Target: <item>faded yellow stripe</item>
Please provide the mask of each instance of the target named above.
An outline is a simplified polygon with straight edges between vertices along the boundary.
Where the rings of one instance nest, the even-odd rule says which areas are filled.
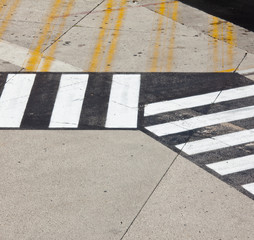
[[[15,0],[13,4],[11,6],[4,20],[0,26],[0,37],[1,39],[8,26],[9,22],[11,19],[18,6],[19,6],[20,0]]]
[[[158,21],[157,30],[155,41],[154,49],[153,53],[151,66],[150,71],[152,72],[156,72],[157,70],[158,61],[160,52],[161,36],[161,35],[163,24],[164,17],[163,16],[165,12],[165,8],[166,0],[165,0],[161,2],[159,6],[158,13],[160,14],[159,17]]]
[[[165,23],[163,27],[165,30],[165,32],[163,37],[163,41],[161,47],[162,51],[160,51],[161,57],[162,60],[163,58],[163,61],[160,65],[158,69],[159,71],[163,71],[167,69],[167,61],[164,61],[164,59],[167,59],[168,55],[167,51],[164,50],[168,47],[168,36],[167,32],[169,25],[169,20],[166,20],[166,25]],[[166,2],[167,4],[164,15],[165,16],[168,18],[170,18],[171,8],[171,2]]]
[[[217,71],[218,69],[218,61],[219,63],[218,56],[218,44],[219,34],[219,30],[218,26],[219,20],[217,17],[213,17],[212,25],[213,29],[212,31],[213,43],[213,57],[214,71]]]
[[[49,52],[47,56],[45,56],[45,59],[42,67],[41,70],[42,71],[46,72],[49,71],[51,66],[54,59],[55,52],[58,45],[58,41],[57,41],[50,47]],[[63,15],[62,21],[59,27],[58,33],[56,37],[57,40],[61,35],[63,32],[64,27],[66,22],[66,16],[69,16],[70,13],[76,0],[70,0],[67,5]]]
[[[51,28],[52,23],[54,20],[54,16],[55,16],[63,1],[64,0],[55,0],[55,1],[51,7],[50,8],[51,10],[48,16],[47,15],[46,23],[43,28],[42,32],[40,36],[36,46],[34,50],[30,51],[30,55],[31,55],[27,63],[26,67],[25,67],[27,71],[35,71],[37,70],[40,63],[42,56],[42,52],[41,54],[43,44],[44,44],[47,39],[49,33]]]
[[[227,63],[230,69],[231,68],[233,67],[234,55],[234,48],[236,44],[236,40],[234,32],[234,27],[232,23],[228,22],[227,23],[226,25],[227,29],[227,37],[226,37],[228,45],[227,54],[228,59]]]
[[[2,10],[5,10],[4,4],[5,6],[7,2],[7,0],[2,0],[0,3],[0,16],[2,16],[4,11]]]
[[[179,4],[178,1],[175,1],[173,5],[173,10],[172,17],[173,23],[172,21],[171,35],[169,43],[169,52],[167,62],[167,71],[171,71],[173,62],[174,51],[175,39],[176,25],[178,18],[178,8]]]
[[[118,17],[114,28],[115,29],[113,33],[113,38],[110,45],[108,52],[108,55],[106,59],[106,63],[105,72],[110,71],[111,67],[115,54],[116,49],[119,36],[121,27],[122,27],[123,21],[125,15],[126,9],[127,0],[122,0],[120,6]]]
[[[97,70],[99,62],[99,58],[101,54],[102,56],[102,52],[104,41],[107,25],[108,21],[109,22],[112,11],[113,3],[115,1],[111,0],[107,0],[107,5],[104,17],[101,25],[100,28],[101,29],[98,36],[96,44],[94,49],[93,54],[88,71],[93,72]]]

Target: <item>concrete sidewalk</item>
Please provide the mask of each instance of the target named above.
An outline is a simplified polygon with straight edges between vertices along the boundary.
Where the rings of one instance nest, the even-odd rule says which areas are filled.
[[[1,225],[0,230],[2,239],[178,239],[251,239],[254,233],[253,226],[254,217],[252,213],[254,208],[253,201],[228,185],[222,182],[139,131],[11,131],[1,131],[0,137],[1,173]]]

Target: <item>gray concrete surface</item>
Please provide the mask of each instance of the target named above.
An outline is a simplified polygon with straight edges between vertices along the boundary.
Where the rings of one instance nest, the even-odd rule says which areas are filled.
[[[120,239],[127,228],[175,157],[176,153],[172,152],[143,133],[135,131],[27,131],[0,131],[1,158],[0,191],[1,196],[0,209],[0,231],[1,239],[112,239]]]
[[[0,176],[0,239],[122,239],[161,239],[252,239],[254,232],[252,225],[253,221],[253,201],[182,158],[178,158],[150,198],[148,198],[177,154],[169,150],[140,132],[95,131],[0,131],[0,159],[1,163]],[[158,1],[126,1],[126,11],[119,11],[120,1],[114,1],[113,10],[107,16],[106,5],[111,1],[106,1],[87,17],[86,14],[102,1],[86,0],[76,0],[71,9],[66,8],[65,4],[57,6],[52,13],[54,0],[40,1],[19,0],[17,7],[14,0],[5,1],[0,21],[0,71],[28,71],[27,64],[29,60],[41,65],[30,70],[41,71],[46,58],[52,61],[49,71],[90,71],[96,49],[100,50],[95,71],[195,71],[222,71],[235,68],[247,50],[248,54],[240,69],[253,68],[254,58],[252,44],[252,33],[233,25],[234,33],[225,30],[227,25],[231,27],[230,23],[225,23],[223,32],[214,26],[219,25],[219,19],[181,4],[175,9],[175,20],[172,20],[172,2],[163,14],[159,14]],[[57,44],[53,44],[55,38],[61,36]],[[228,34],[232,40],[225,39]],[[38,53],[47,49],[43,55]]]

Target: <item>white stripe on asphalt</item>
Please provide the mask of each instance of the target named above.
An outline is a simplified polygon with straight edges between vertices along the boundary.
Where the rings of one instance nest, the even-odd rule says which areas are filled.
[[[27,60],[30,56],[30,50],[26,48],[17,45],[6,41],[1,40],[0,43],[0,59],[8,62],[22,68],[25,64]],[[67,63],[54,59],[52,62],[52,67],[51,65],[50,71],[55,72],[65,72],[69,71],[76,72],[82,72],[83,70],[79,68],[73,66]],[[40,66],[43,66],[44,61],[44,57],[41,62]],[[40,71],[40,67],[39,66],[38,71]]]
[[[144,116],[149,116],[161,113],[180,110],[188,108],[190,108],[207,105],[214,103],[212,102],[216,103],[228,101],[247,97],[254,96],[254,85],[248,85],[250,86],[246,86],[222,91],[220,95],[219,96],[220,91],[205,94],[188,97],[173,100],[154,103],[149,104],[145,106],[144,112]],[[219,97],[216,99],[217,95]]]
[[[113,76],[113,78],[110,96],[108,110],[105,127],[108,128],[137,128],[138,112],[138,107],[140,87],[141,76],[138,74],[128,75],[118,74]]]
[[[86,90],[89,76],[88,74],[63,74],[60,82],[59,89],[57,95],[56,100],[51,118],[49,128],[77,128],[79,123],[80,116]]]
[[[146,127],[146,129],[158,136],[163,136],[187,131],[199,128],[205,127],[222,123],[234,121],[254,117],[254,106],[250,106],[248,107],[240,108],[232,110],[215,113],[196,117],[190,118],[191,119],[182,120],[166,123]]]
[[[206,166],[215,171],[221,175],[225,175],[235,173],[242,171],[249,170],[254,168],[254,155],[248,155],[250,156],[246,156],[228,160],[218,162],[210,164],[207,164]]]
[[[252,69],[242,70],[237,71],[237,73],[244,75],[254,74],[254,68],[250,68]]]
[[[242,185],[242,187],[251,193],[254,194],[254,183],[250,183],[248,184]]]
[[[228,134],[218,136],[211,138],[204,139],[186,143],[176,145],[177,148],[182,150],[189,155],[192,155],[206,152],[220,149],[234,146],[247,143],[254,142],[254,129],[249,129],[251,130],[246,130]]]
[[[34,81],[36,74],[9,74],[0,99],[0,127],[11,128],[16,128],[20,127],[20,126],[24,113],[30,94]]]

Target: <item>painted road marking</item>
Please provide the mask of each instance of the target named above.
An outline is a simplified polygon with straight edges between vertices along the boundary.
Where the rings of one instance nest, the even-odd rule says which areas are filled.
[[[234,173],[251,169],[254,169],[254,155],[251,155],[243,157],[227,160],[210,164],[207,164],[207,166],[221,175],[225,175]]]
[[[61,79],[60,84],[55,103],[50,122],[49,128],[76,128],[78,127],[81,111],[89,76],[88,74],[64,74]]]
[[[138,74],[134,75],[114,75],[109,102],[107,117],[106,122],[106,128],[137,128],[138,110],[139,99],[140,85],[141,76]]]
[[[254,183],[249,183],[251,184],[246,184],[242,186],[242,187],[254,195]]]
[[[35,78],[35,74],[9,74],[2,93],[0,100],[0,126],[4,128],[15,128],[20,127],[20,125],[28,100]]]
[[[182,149],[186,154],[191,155],[198,154],[206,152],[234,146],[244,144],[251,142],[254,142],[254,129],[249,129],[251,130],[246,130],[232,133],[213,137],[212,138],[208,138],[196,141],[189,142],[177,145],[175,146],[179,149]]]
[[[254,106],[250,106],[250,107],[239,108],[237,109],[211,114],[195,117],[189,119],[172,122],[165,123],[146,127],[146,129],[155,134],[158,136],[162,136],[179,133],[192,130],[199,128],[205,127],[222,123],[245,119],[249,118],[254,117]]]
[[[20,67],[23,68],[24,63],[29,56],[31,56],[30,53],[29,49],[22,47],[12,43],[6,42],[8,41],[1,40],[0,43],[0,59],[1,59],[15,65]],[[55,72],[61,72],[65,71],[74,72],[82,72],[82,70],[67,63],[54,59],[51,63],[50,71]],[[43,59],[38,69],[40,70],[41,68],[44,64],[45,59]]]
[[[212,102],[216,103],[233,100],[242,98],[247,97],[254,96],[254,85],[250,86],[240,87],[238,88],[226,90],[220,93],[220,91],[210,93],[206,94],[183,98],[170,101],[164,101],[156,103],[149,104],[145,106],[144,116],[149,116],[161,113],[180,110],[188,108],[190,108],[207,105],[214,103]]]
[[[40,73],[33,74],[20,73],[0,73],[0,128],[41,129],[124,129],[140,129],[173,150],[177,151],[191,161],[237,189],[254,200],[254,196],[245,185],[254,182],[254,172],[252,156],[254,156],[254,109],[253,82],[239,74],[220,73],[216,74],[152,73]],[[159,137],[148,131],[149,127],[166,123],[184,121],[193,119],[205,120],[205,124],[201,121],[195,122],[195,129]],[[171,104],[174,109],[168,108],[166,112],[154,106],[160,107],[161,103]],[[153,112],[147,117],[145,106],[153,106]],[[228,123],[233,119],[241,119]],[[212,123],[217,125],[206,126]],[[202,102],[199,105],[197,99]]]

